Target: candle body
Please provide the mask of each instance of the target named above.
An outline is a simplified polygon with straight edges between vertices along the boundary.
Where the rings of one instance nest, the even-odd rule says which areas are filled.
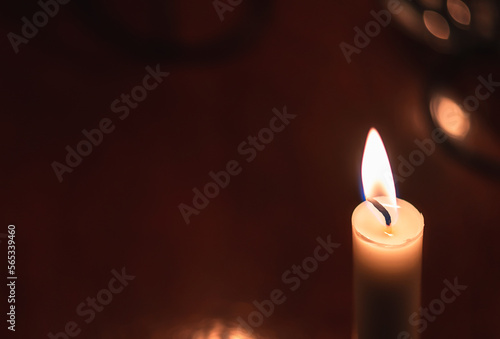
[[[352,217],[354,269],[355,326],[354,331],[354,337],[360,339],[397,338],[419,338],[415,327],[410,322],[409,317],[419,309],[420,303],[422,241],[424,224],[422,215],[410,203],[397,198],[398,212],[397,220],[391,226],[391,231],[377,218],[376,213],[381,213],[374,209],[369,202],[363,202],[355,210]],[[388,199],[384,197],[376,197],[380,203],[389,203]],[[411,337],[400,333],[408,332]]]

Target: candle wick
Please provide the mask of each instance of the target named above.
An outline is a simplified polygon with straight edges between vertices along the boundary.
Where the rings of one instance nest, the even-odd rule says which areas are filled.
[[[386,225],[387,226],[391,226],[391,217],[389,213],[385,207],[376,200],[372,198],[365,199],[372,204],[377,210],[381,212],[385,219]]]

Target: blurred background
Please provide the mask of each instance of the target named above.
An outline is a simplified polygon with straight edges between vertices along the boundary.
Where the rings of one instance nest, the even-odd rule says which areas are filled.
[[[380,131],[391,161],[399,197],[411,202],[425,217],[422,280],[422,306],[439,297],[446,279],[469,287],[426,327],[421,338],[498,338],[500,264],[499,147],[500,72],[498,53],[499,4],[488,0],[355,1],[121,1],[19,1],[0,4],[1,38],[0,149],[3,161],[0,167],[1,206],[0,241],[1,257],[7,259],[7,225],[16,224],[16,332],[7,331],[5,319],[1,328],[7,338],[53,338],[298,339],[350,338],[352,326],[352,264],[351,213],[361,201],[360,168],[366,134],[372,125]],[[281,275],[313,254],[319,236],[342,245],[292,292]],[[194,190],[214,181],[208,173],[223,171],[232,159],[239,163],[241,171],[186,222],[179,204],[193,207]],[[285,107],[288,114],[297,115],[270,141],[257,147],[252,161],[238,147],[256,135]],[[256,310],[253,302],[267,300],[276,288],[287,298],[249,334],[239,322]],[[415,156],[419,141],[430,139],[438,127],[445,131],[447,139],[419,160]],[[100,293],[123,267],[132,278],[119,294]],[[77,312],[79,304],[99,295],[107,303],[91,317]],[[90,149],[84,132],[101,127],[104,119],[108,132]],[[6,279],[3,281],[2,315],[8,312]],[[69,149],[87,155],[68,157]],[[158,69],[170,75],[158,77]]]

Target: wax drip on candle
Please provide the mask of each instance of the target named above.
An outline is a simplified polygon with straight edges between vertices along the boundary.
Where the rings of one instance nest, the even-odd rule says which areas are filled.
[[[372,198],[365,199],[372,204],[377,210],[381,212],[385,219],[386,225],[386,226],[390,227],[391,225],[391,217],[389,213],[385,207],[376,200]]]

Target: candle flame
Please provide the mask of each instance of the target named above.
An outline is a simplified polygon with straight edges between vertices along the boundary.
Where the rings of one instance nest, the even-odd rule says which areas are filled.
[[[387,197],[383,202],[379,201],[387,210],[391,216],[393,225],[397,219],[397,201],[394,182],[389,159],[382,140],[379,134],[375,128],[371,128],[368,134],[365,146],[362,163],[362,182],[365,199],[374,199],[382,196]],[[382,224],[385,224],[385,220],[382,214],[373,207],[373,212]]]

